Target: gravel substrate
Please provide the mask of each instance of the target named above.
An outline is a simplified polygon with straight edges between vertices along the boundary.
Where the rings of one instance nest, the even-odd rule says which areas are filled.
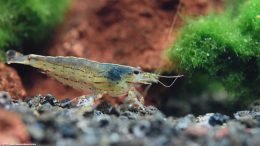
[[[143,111],[133,108],[122,106],[114,108],[105,103],[101,104],[95,111],[88,112],[83,115],[79,114],[79,109],[70,105],[62,108],[61,104],[67,101],[58,101],[53,95],[41,96],[36,96],[26,101],[12,101],[9,95],[3,92],[0,95],[0,107],[8,111],[13,111],[21,115],[23,123],[24,123],[32,143],[41,144],[63,146],[69,146],[73,145],[104,146],[110,145],[115,146],[119,145],[126,146],[139,146],[143,145],[150,146],[162,146],[166,145],[187,146],[225,146],[229,145],[236,146],[260,146],[260,118],[259,105],[255,105],[248,110],[235,112],[232,117],[218,113],[210,113],[196,117],[191,114],[179,118],[171,117],[167,117],[154,107],[150,106]]]

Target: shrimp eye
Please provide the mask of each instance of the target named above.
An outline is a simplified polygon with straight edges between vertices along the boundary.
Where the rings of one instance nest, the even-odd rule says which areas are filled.
[[[132,72],[135,74],[139,74],[141,72],[137,71]]]

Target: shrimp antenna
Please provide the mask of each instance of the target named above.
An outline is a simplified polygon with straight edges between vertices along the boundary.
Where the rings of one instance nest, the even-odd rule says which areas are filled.
[[[166,78],[177,78],[185,76],[183,75],[171,76],[167,76],[159,75],[159,77]]]
[[[168,40],[170,40],[171,36],[171,35],[173,32],[177,19],[178,16],[177,16],[180,10],[181,6],[181,4],[182,0],[179,0],[178,6],[177,7],[176,14],[175,14],[171,23],[171,26],[168,33]],[[159,75],[159,77],[166,78],[174,78],[174,80],[170,85],[166,85],[160,81],[158,79],[158,82],[162,85],[166,87],[171,87],[175,82],[178,78],[183,76],[185,75],[171,76],[167,76]],[[153,84],[149,84],[145,89],[144,92],[144,96],[146,96],[148,92],[148,91],[152,85]]]
[[[170,41],[171,35],[173,33],[175,25],[177,21],[177,17],[179,16],[177,16],[180,10],[181,6],[182,0],[179,0],[179,2],[177,6],[176,14],[175,14],[171,23],[171,26],[168,33],[168,41]]]
[[[179,75],[177,76],[161,76],[159,77],[170,78],[174,78],[173,82],[171,84],[167,85],[162,82],[159,80],[158,81],[159,83],[165,87],[170,87],[175,83],[177,79],[185,75]]]

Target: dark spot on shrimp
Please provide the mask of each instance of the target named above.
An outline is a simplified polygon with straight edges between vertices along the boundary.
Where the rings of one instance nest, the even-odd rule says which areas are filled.
[[[120,81],[122,79],[123,75],[128,74],[133,72],[133,70],[131,68],[114,66],[115,67],[113,67],[108,71],[106,77],[107,75],[107,78],[113,81]]]

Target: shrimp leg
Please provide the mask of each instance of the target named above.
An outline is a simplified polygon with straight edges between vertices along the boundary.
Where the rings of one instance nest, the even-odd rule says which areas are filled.
[[[132,89],[128,91],[128,93],[127,97],[124,102],[128,104],[130,104],[130,106],[137,106],[137,107],[142,109],[142,110],[146,109],[144,107],[144,99],[142,95],[134,88],[132,88]]]
[[[96,108],[96,104],[95,101],[97,100],[95,100],[97,96],[96,94],[93,94],[89,95],[83,95],[72,99],[67,102],[62,104],[63,108],[66,105],[71,103],[75,101],[76,99],[76,106],[80,108],[79,111],[80,111],[79,114],[82,115],[86,112],[92,111],[92,110]]]
[[[89,95],[85,95],[77,97],[78,100],[77,107],[81,108],[78,110],[81,112],[78,112],[82,115],[86,112],[88,112],[93,111],[100,103],[101,98],[102,100],[103,95],[101,94],[93,94]]]

